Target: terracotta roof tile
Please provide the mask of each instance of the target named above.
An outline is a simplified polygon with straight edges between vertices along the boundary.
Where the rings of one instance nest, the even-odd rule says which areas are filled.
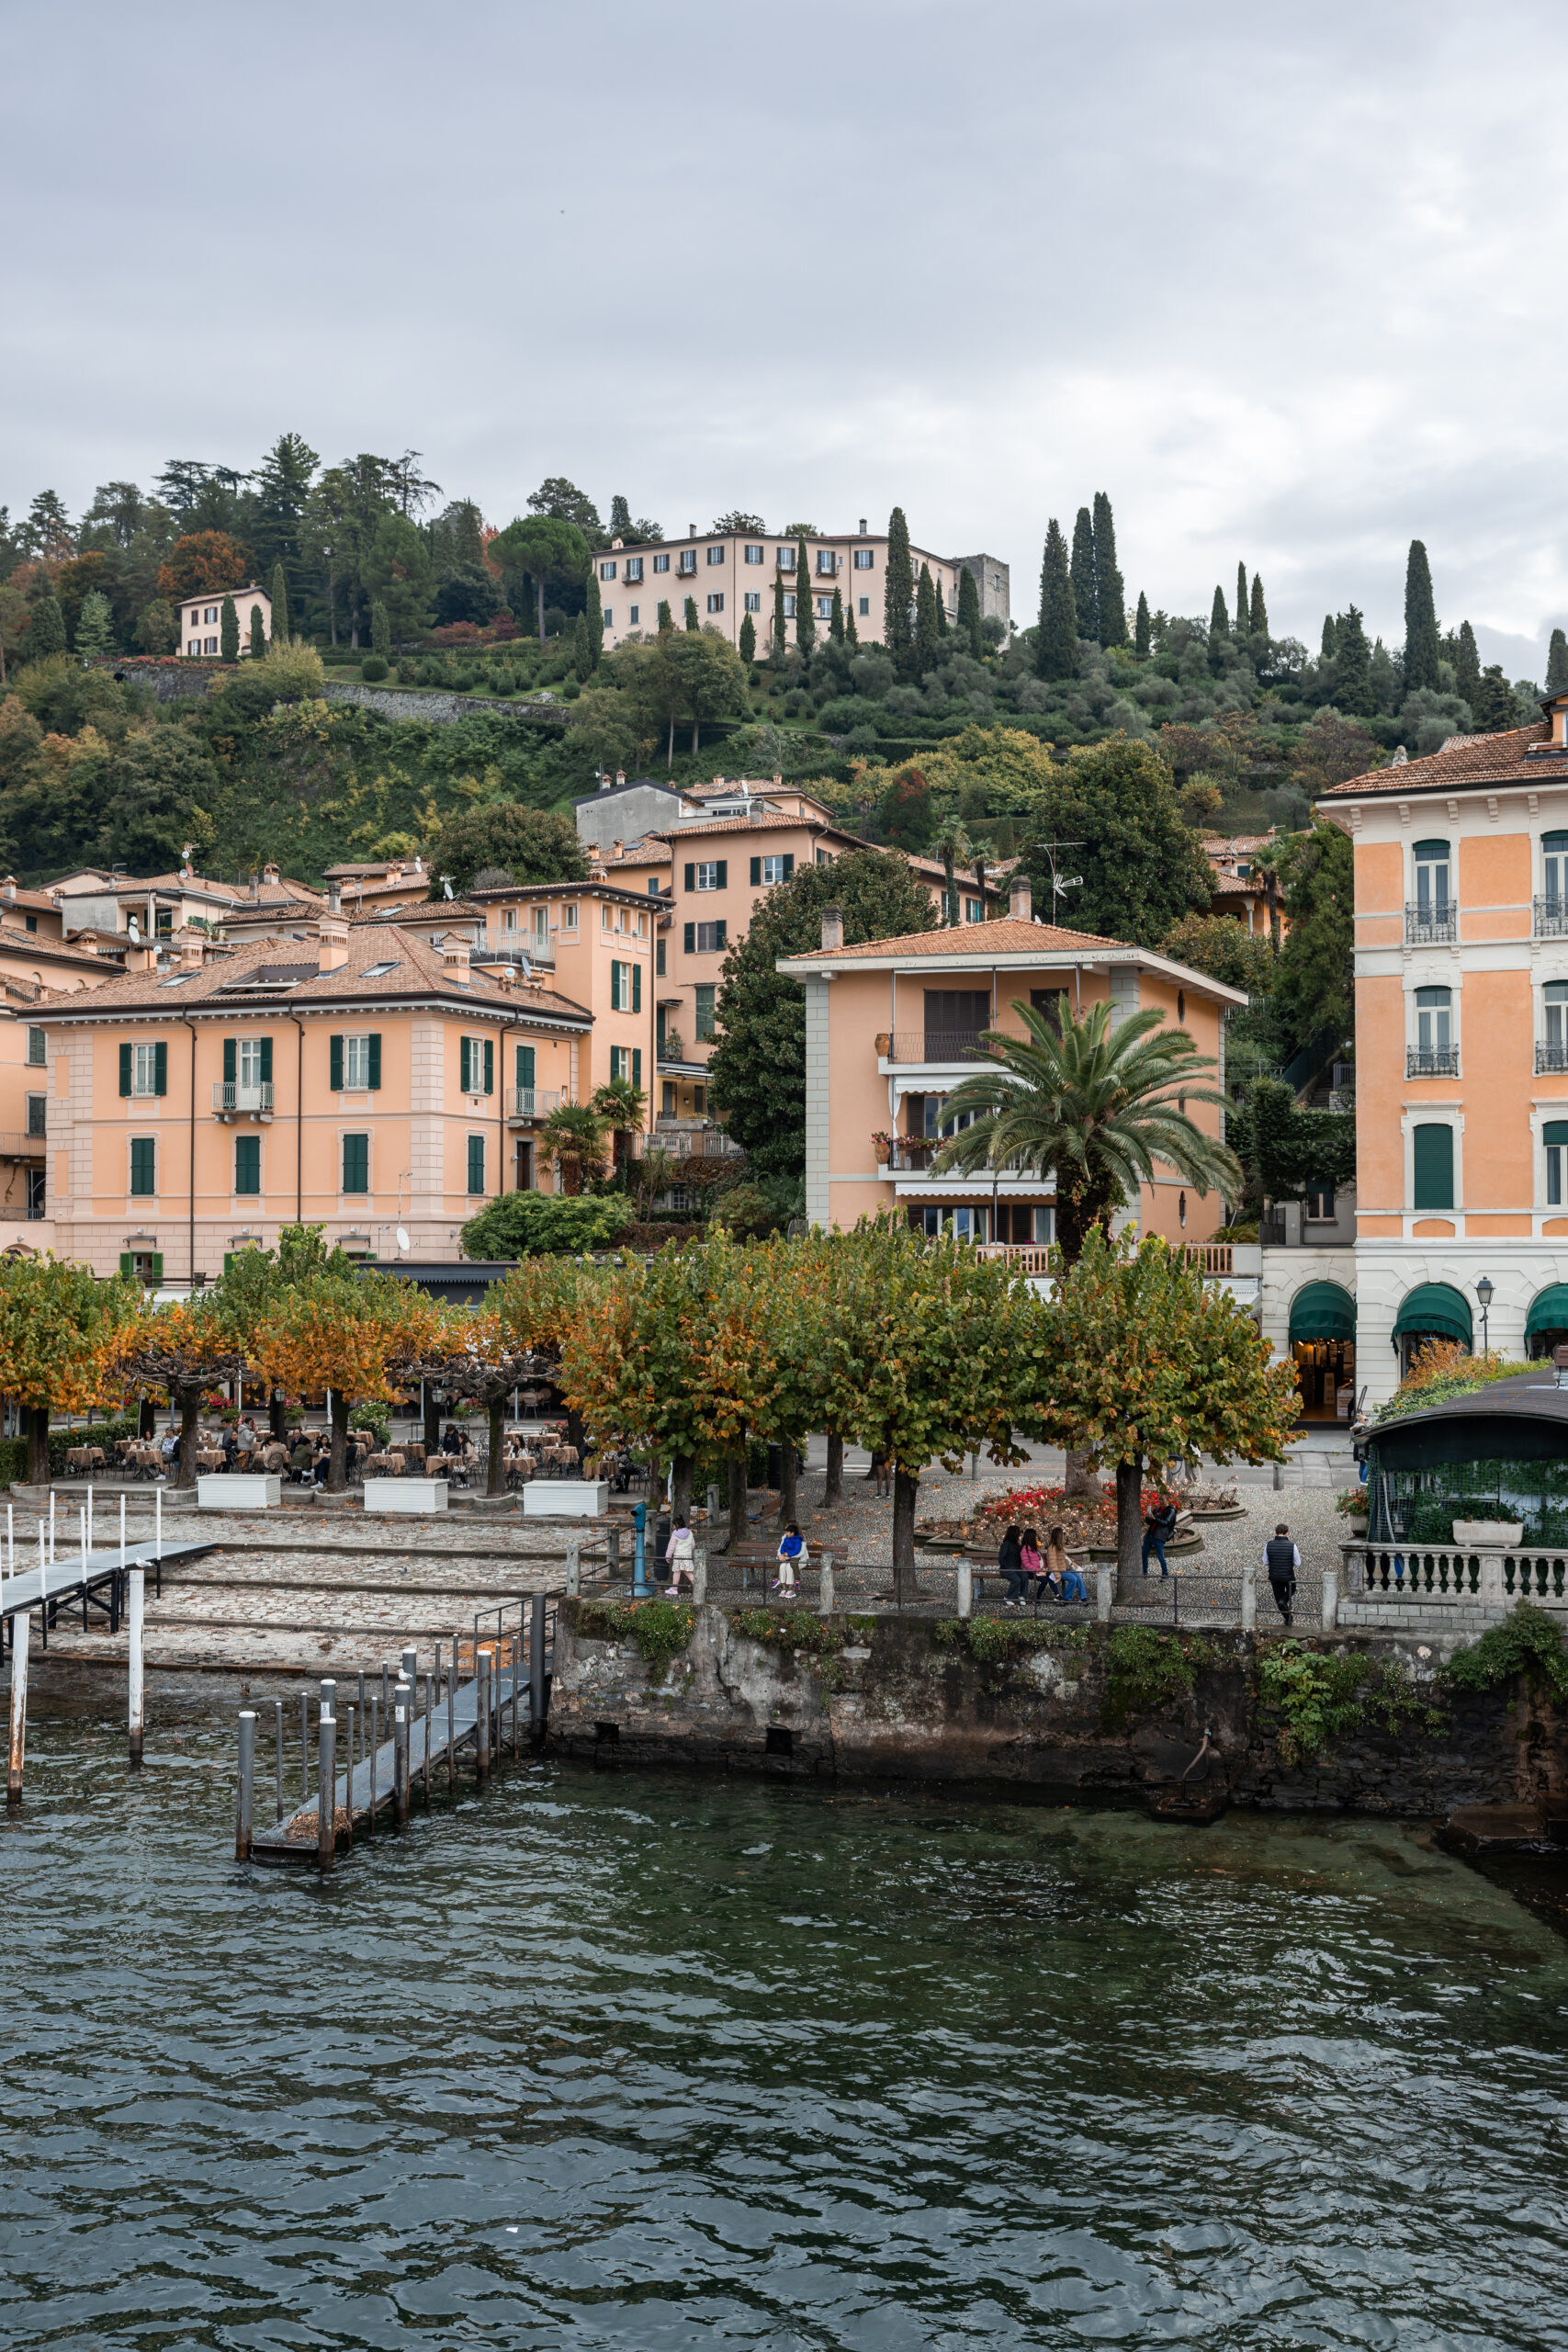
[[[1326,788],[1320,798],[1494,787],[1499,783],[1539,783],[1542,775],[1568,776],[1568,752],[1555,757],[1538,749],[1551,741],[1550,725],[1544,718],[1525,729],[1459,737],[1436,752],[1371,772]]]
[[[1043,958],[1055,952],[1075,955],[1107,949],[1126,950],[1127,943],[1053,925],[1008,917],[984,923],[936,929],[864,943],[830,951],[808,950],[786,961],[847,961],[888,956],[949,957],[986,954],[1001,955],[1029,954]]]

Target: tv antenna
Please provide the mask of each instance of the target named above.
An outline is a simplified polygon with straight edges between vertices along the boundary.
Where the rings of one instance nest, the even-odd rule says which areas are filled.
[[[1052,912],[1054,917],[1057,901],[1072,889],[1083,887],[1085,877],[1081,875],[1064,876],[1060,873],[1057,861],[1057,853],[1087,845],[1083,841],[1056,842],[1036,844],[1049,863],[1052,878]]]

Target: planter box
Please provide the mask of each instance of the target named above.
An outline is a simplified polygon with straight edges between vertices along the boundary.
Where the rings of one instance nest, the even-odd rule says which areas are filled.
[[[524,1516],[595,1518],[608,1513],[608,1482],[579,1479],[557,1480],[534,1478],[523,1487]]]
[[[197,1502],[201,1510],[257,1510],[280,1506],[282,1481],[279,1475],[233,1473],[199,1476],[197,1482]]]
[[[368,1513],[405,1513],[428,1514],[446,1511],[448,1507],[448,1483],[446,1479],[400,1478],[367,1478],[363,1487],[364,1510]]]
[[[1453,1542],[1466,1548],[1502,1551],[1517,1549],[1522,1543],[1523,1522],[1461,1521],[1456,1520],[1453,1524]]]

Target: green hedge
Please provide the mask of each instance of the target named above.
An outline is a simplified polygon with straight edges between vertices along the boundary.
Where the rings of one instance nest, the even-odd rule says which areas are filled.
[[[134,1413],[113,1419],[73,1428],[51,1427],[49,1438],[49,1458],[51,1477],[62,1477],[65,1474],[66,1450],[87,1442],[107,1447],[119,1439],[137,1435],[138,1415]],[[29,1475],[30,1440],[25,1437],[0,1441],[0,1484],[26,1482]]]

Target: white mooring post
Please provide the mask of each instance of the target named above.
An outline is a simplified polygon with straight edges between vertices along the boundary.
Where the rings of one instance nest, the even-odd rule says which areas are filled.
[[[119,1566],[122,1576],[126,1569],[127,1532],[126,1510],[126,1498],[123,1491],[119,1498]]]
[[[94,1537],[94,1486],[90,1471],[89,1473],[85,1513],[86,1552],[89,1557],[93,1550]]]
[[[30,1646],[30,1611],[17,1611],[12,1615],[12,1667],[7,1800],[8,1810],[17,1807],[22,1804],[28,1657]]]
[[[155,1520],[155,1561],[161,1565],[162,1557],[162,1488],[155,1486],[154,1492]]]
[[[1257,1569],[1254,1564],[1247,1564],[1242,1567],[1240,1607],[1242,1631],[1249,1633],[1255,1631],[1257,1620]]]
[[[1333,1634],[1337,1628],[1339,1569],[1330,1566],[1324,1569],[1322,1577],[1321,1619],[1322,1631],[1326,1634]]]
[[[145,1571],[140,1567],[129,1573],[128,1627],[129,1664],[128,1685],[129,1754],[130,1770],[138,1770],[141,1767],[143,1751],[144,1700],[143,1644],[144,1619]]]
[[[243,1710],[239,1715],[239,1775],[236,1824],[236,1860],[248,1861],[251,1856],[254,1816],[254,1749],[256,1716],[253,1710]]]

